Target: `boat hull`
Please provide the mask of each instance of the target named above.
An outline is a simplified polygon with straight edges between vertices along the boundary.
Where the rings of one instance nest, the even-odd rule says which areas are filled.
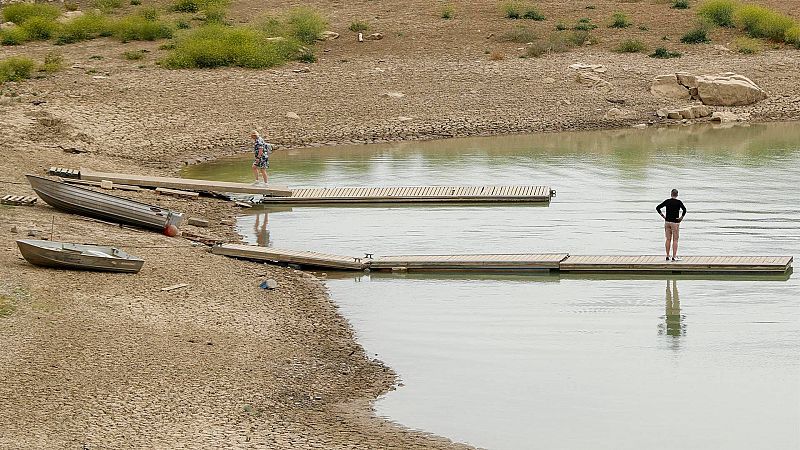
[[[46,267],[77,270],[135,273],[139,272],[144,264],[144,260],[111,247],[106,247],[33,240],[18,240],[17,245],[23,257],[30,263],[34,265]]]
[[[164,231],[171,225],[179,227],[183,219],[183,214],[166,209],[102,193],[33,175],[26,175],[33,189],[42,200],[55,208],[68,212],[129,225]]]

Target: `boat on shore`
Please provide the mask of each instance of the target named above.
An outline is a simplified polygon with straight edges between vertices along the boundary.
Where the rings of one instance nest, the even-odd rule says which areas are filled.
[[[184,217],[182,213],[159,207],[79,187],[50,179],[33,175],[26,175],[31,186],[40,198],[53,207],[64,211],[129,225],[158,230],[170,236],[176,235]]]
[[[65,269],[135,273],[139,272],[144,264],[144,260],[113,247],[84,244],[65,243],[42,240],[16,240],[18,247],[24,258],[33,265]]]

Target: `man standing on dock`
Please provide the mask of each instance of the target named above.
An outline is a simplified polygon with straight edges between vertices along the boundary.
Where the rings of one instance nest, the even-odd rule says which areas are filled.
[[[672,247],[672,261],[680,261],[677,255],[679,234],[679,225],[686,214],[686,209],[683,203],[677,199],[678,193],[678,189],[672,189],[670,198],[657,205],[656,210],[665,220],[665,238],[666,260],[670,261],[670,247]],[[662,212],[662,208],[666,208],[666,215]],[[679,213],[682,209],[682,214]]]

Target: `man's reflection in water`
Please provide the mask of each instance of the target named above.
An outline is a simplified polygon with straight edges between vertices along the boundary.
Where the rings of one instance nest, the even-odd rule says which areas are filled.
[[[680,305],[680,301],[677,286],[677,282],[674,280],[667,280],[665,297],[666,305],[665,310],[664,323],[659,325],[659,335],[665,334],[675,338],[686,335],[686,326],[682,322],[685,317],[681,314]],[[678,345],[678,339],[674,339],[673,344],[676,349]]]
[[[269,237],[268,222],[268,214],[265,210],[265,212],[256,214],[253,231],[256,237],[257,245],[264,247],[268,247],[270,243]]]

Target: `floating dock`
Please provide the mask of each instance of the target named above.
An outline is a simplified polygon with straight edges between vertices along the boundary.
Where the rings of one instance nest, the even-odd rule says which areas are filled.
[[[680,261],[666,261],[663,256],[611,256],[571,255],[564,253],[430,255],[418,255],[373,257],[369,255],[362,258],[303,251],[288,250],[237,244],[224,244],[213,247],[212,253],[240,258],[277,263],[286,263],[341,270],[462,271],[542,271],[574,273],[659,274],[784,274],[792,269],[793,256],[689,256]]]
[[[407,186],[403,187],[381,187],[377,188],[363,187],[322,188],[294,189],[289,196],[274,196],[262,198],[261,204],[309,204],[314,205],[368,203],[449,203],[518,202],[536,203],[549,202],[556,192],[548,186]]]
[[[288,187],[268,186],[255,186],[244,183],[240,183],[167,177],[158,177],[116,173],[97,172],[84,168],[80,168],[80,180],[97,181],[110,181],[116,184],[130,185],[143,187],[176,189],[180,190],[202,192],[222,192],[260,194],[266,197],[271,196],[292,196],[292,192]]]

